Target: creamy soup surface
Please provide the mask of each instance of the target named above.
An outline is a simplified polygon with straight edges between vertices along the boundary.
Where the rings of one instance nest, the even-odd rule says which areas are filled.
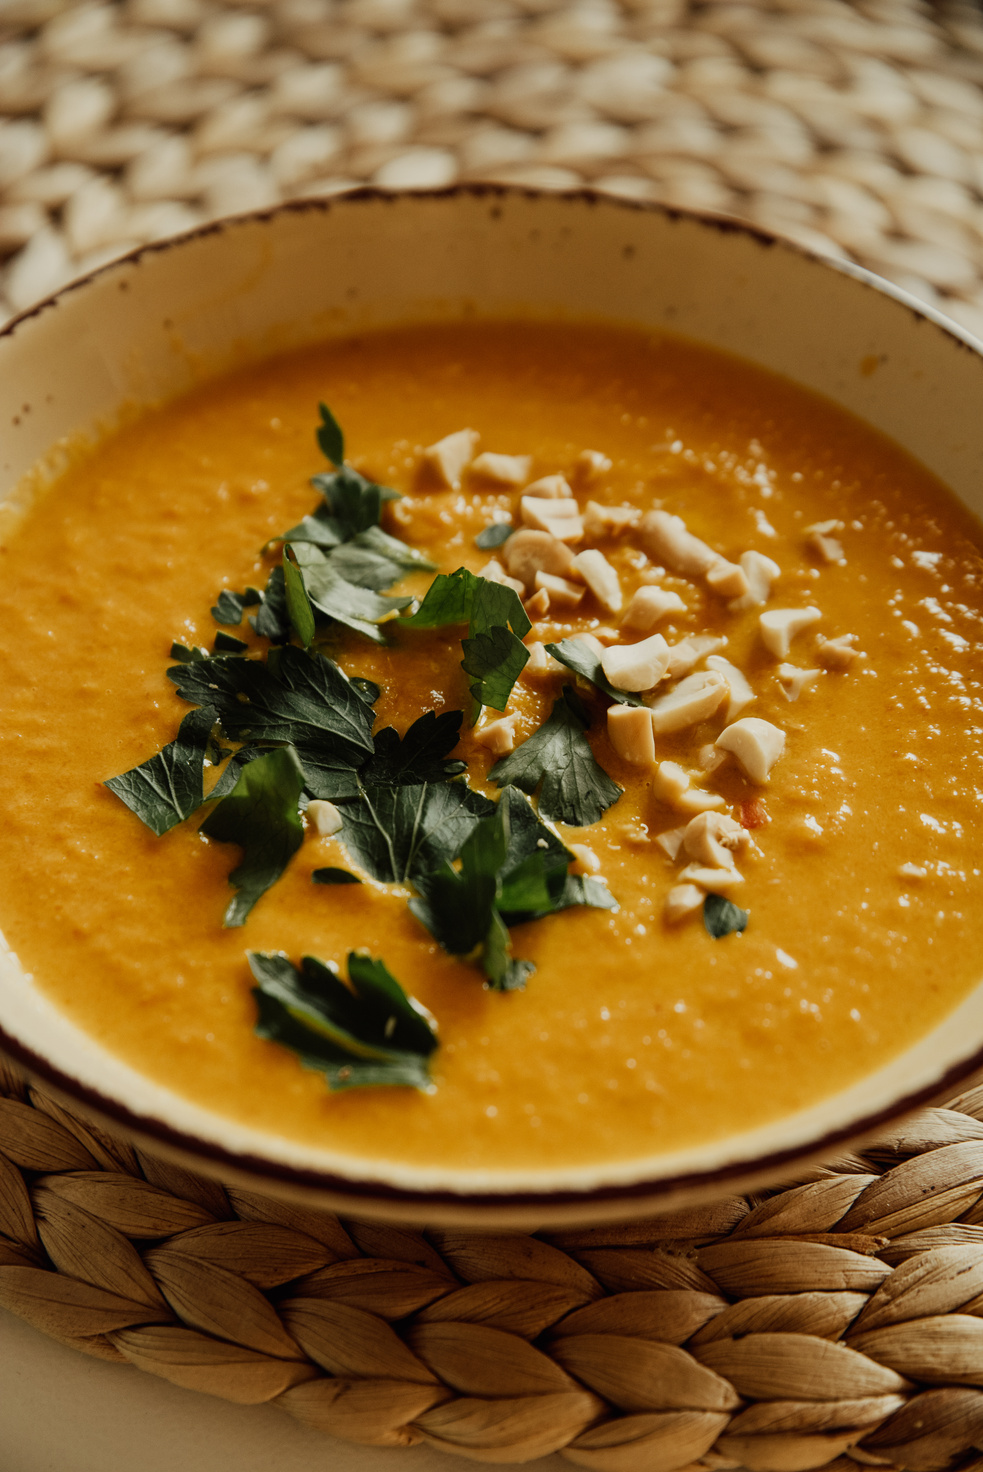
[[[983,567],[977,527],[926,471],[856,420],[777,378],[681,341],[599,326],[512,324],[410,328],[331,343],[239,371],[142,416],[73,464],[0,544],[0,923],[8,943],[47,994],[92,1036],[162,1085],[242,1123],[358,1156],[453,1168],[557,1167],[634,1158],[725,1136],[810,1105],[886,1061],[951,1011],[979,978],[983,925],[975,825],[982,798]],[[237,849],[200,838],[195,818],[157,840],[102,784],[171,741],[187,709],[165,677],[172,639],[211,646],[216,630],[209,611],[219,589],[264,584],[273,561],[258,550],[315,506],[308,476],[324,468],[312,435],[322,398],[344,426],[351,462],[404,494],[384,523],[448,571],[488,563],[473,538],[494,516],[516,511],[518,492],[465,476],[460,490],[436,488],[421,468],[422,448],[467,425],[481,433],[480,450],[533,456],[529,478],[573,470],[585,448],[613,462],[577,499],[672,512],[729,560],[756,549],[781,566],[769,607],[820,609],[822,620],[793,639],[789,661],[814,668],[817,639],[854,634],[862,659],[824,672],[789,702],[758,632],[760,608],[734,613],[697,578],[664,577],[688,606],[656,626],[671,644],[694,632],[727,634],[726,656],[748,676],[757,700],[744,712],[780,726],[787,744],[765,787],[750,783],[733,760],[705,780],[738,818],[752,799],[765,803],[736,901],[750,912],[746,932],[711,940],[699,916],[670,925],[663,908],[679,869],[655,839],[687,820],[653,795],[653,769],[620,761],[607,736],[601,700],[589,736],[599,763],[626,790],[596,825],[560,835],[590,847],[620,909],[576,909],[515,929],[514,951],[538,967],[524,992],[490,993],[475,968],[444,953],[407,910],[408,890],[393,886],[314,887],[314,868],[352,865],[340,838],[309,837],[241,930],[221,928]],[[433,1093],[391,1087],[333,1094],[286,1049],[256,1037],[247,948],[343,961],[352,948],[370,950],[438,1020]],[[387,649],[343,631],[324,648],[348,671],[380,683],[379,724],[404,728],[425,711],[468,708],[458,629],[394,633]],[[512,698],[517,740],[538,728],[569,673],[521,677]],[[627,599],[653,567],[632,531],[598,544],[618,572]],[[535,625],[530,643],[617,623],[588,596],[569,616],[555,610]],[[721,734],[720,716],[657,741],[657,756],[693,768],[697,752]],[[807,545],[806,527],[838,519],[845,561],[826,561]],[[494,758],[466,726],[458,751],[480,791]],[[429,574],[401,586],[423,593]]]

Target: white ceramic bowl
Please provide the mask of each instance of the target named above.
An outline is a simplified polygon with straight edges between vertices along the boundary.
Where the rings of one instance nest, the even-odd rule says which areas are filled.
[[[946,320],[858,268],[821,261],[792,246],[729,222],[577,193],[559,196],[477,185],[432,194],[388,195],[369,190],[232,220],[133,254],[68,288],[0,333],[0,502],[61,439],[112,421],[124,402],[167,398],[232,362],[348,331],[414,320],[458,320],[464,313],[590,316],[673,330],[781,373],[858,414],[921,460],[977,512],[983,511],[983,359],[979,345]],[[57,1093],[125,1131],[217,1174],[359,1212],[419,1221],[525,1226],[643,1214],[789,1173],[803,1158],[832,1151],[942,1093],[983,1064],[983,982],[955,1012],[903,1054],[820,1104],[750,1131],[741,1131],[736,1100],[734,1133],[728,1139],[606,1167],[509,1173],[410,1170],[398,1163],[367,1163],[241,1127],[152,1083],[97,1045],[52,1007],[8,951],[0,954],[0,1046]]]

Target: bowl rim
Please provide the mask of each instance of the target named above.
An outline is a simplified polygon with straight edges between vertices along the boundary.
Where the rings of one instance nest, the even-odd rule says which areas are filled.
[[[786,1168],[833,1156],[839,1148],[877,1134],[883,1127],[951,1095],[953,1088],[983,1068],[983,1043],[929,1082],[802,1143],[658,1177],[580,1187],[480,1189],[400,1186],[370,1173],[357,1177],[292,1163],[252,1150],[240,1151],[181,1128],[150,1112],[139,1113],[118,1099],[69,1074],[7,1031],[0,1021],[0,1052],[66,1104],[187,1166],[226,1181],[279,1190],[280,1194],[331,1209],[359,1209],[386,1219],[435,1224],[435,1207],[442,1223],[473,1222],[477,1212],[486,1223],[538,1225],[555,1210],[560,1224],[599,1224],[706,1199],[711,1183],[718,1196],[740,1191],[743,1186],[781,1179]],[[0,330],[0,341],[14,336],[23,324],[57,307],[63,300],[97,280],[139,262],[204,239],[291,215],[326,215],[335,209],[366,204],[398,205],[401,200],[514,199],[568,202],[658,216],[748,238],[764,248],[781,250],[849,278],[905,308],[916,321],[927,321],[983,362],[983,340],[904,289],[852,261],[831,257],[731,215],[622,196],[586,187],[559,189],[489,182],[465,182],[429,189],[388,189],[365,185],[232,214],[128,251],[78,277],[12,317]]]

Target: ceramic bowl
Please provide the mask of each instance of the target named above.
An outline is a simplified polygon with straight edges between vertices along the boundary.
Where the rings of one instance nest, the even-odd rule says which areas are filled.
[[[484,186],[427,194],[389,195],[367,190],[231,220],[130,255],[79,282],[10,324],[0,337],[0,502],[61,440],[113,421],[122,404],[170,397],[229,364],[346,331],[413,320],[458,319],[465,313],[597,317],[676,331],[780,373],[850,409],[917,457],[976,512],[983,511],[983,359],[979,345],[939,315],[858,268],[825,261],[732,222],[577,193],[558,196]],[[117,1129],[213,1172],[259,1189],[304,1195],[332,1208],[415,1221],[520,1226],[589,1222],[658,1211],[789,1174],[806,1158],[830,1153],[950,1089],[983,1063],[983,982],[954,1013],[894,1060],[815,1106],[744,1132],[735,1100],[735,1132],[726,1139],[610,1166],[507,1174],[412,1170],[309,1148],[233,1123],[156,1085],[105,1051],[56,1011],[8,952],[0,955],[0,1047],[53,1091]]]

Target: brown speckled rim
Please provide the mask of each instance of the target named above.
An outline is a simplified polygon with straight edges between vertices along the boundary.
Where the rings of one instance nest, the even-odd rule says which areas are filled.
[[[67,1074],[0,1027],[0,1053],[60,1099],[141,1144],[223,1180],[300,1199],[327,1208],[419,1223],[549,1226],[596,1223],[661,1211],[779,1179],[793,1168],[834,1155],[845,1146],[871,1136],[902,1117],[946,1097],[983,1066],[983,1043],[931,1082],[810,1141],[689,1172],[583,1189],[456,1191],[445,1189],[414,1189],[289,1165],[262,1154],[234,1152],[210,1140],[178,1130],[159,1117],[141,1114]],[[649,214],[751,239],[762,249],[787,251],[821,268],[842,274],[904,308],[917,324],[934,327],[983,364],[983,342],[897,286],[852,263],[826,257],[732,217],[607,195],[589,189],[551,190],[475,182],[434,190],[390,191],[365,186],[333,195],[288,202],[269,210],[234,215],[171,238],[137,248],[73,282],[13,318],[0,332],[0,338],[13,336],[31,319],[57,308],[61,301],[96,280],[200,239],[296,214],[325,215],[337,210],[380,204],[397,208],[402,200],[443,202],[463,197],[492,200],[520,199]]]

